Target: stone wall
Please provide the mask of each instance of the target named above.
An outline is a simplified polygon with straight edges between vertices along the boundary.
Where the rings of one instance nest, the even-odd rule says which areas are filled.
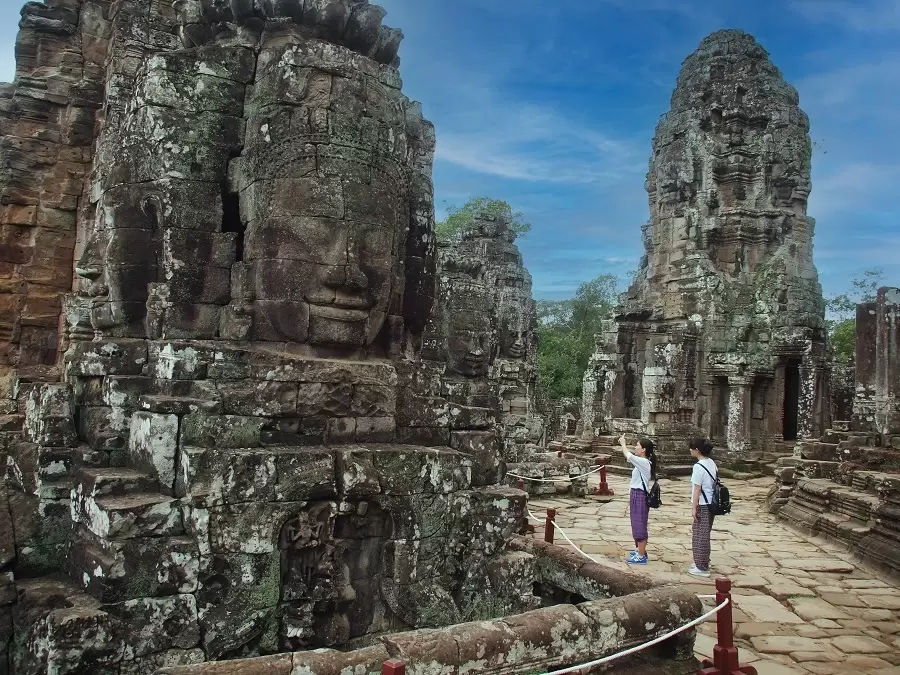
[[[598,347],[585,378],[585,434],[624,425],[614,420],[637,420],[641,431],[656,438],[664,452],[686,452],[685,439],[698,434],[713,438],[731,460],[745,460],[758,457],[776,441],[818,435],[827,424],[829,414],[825,343],[824,305],[812,257],[813,220],[805,214],[810,186],[809,121],[798,105],[797,95],[751,35],[732,30],[713,33],[684,62],[669,110],[657,126],[647,183],[652,219],[643,229],[645,252],[639,271],[614,319],[598,337]]]

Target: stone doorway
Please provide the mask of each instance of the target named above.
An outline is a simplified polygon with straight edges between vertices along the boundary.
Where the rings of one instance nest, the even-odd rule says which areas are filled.
[[[797,440],[798,432],[800,383],[799,364],[796,362],[788,362],[785,367],[784,384],[785,382],[783,416],[783,440]]]

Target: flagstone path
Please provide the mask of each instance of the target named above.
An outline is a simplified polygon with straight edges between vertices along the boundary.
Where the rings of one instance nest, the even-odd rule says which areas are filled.
[[[685,572],[691,564],[689,486],[687,478],[660,481],[664,505],[650,514],[649,565],[636,568],[661,579],[684,584],[699,594],[714,594],[714,578],[723,575],[733,580],[735,634],[742,662],[755,665],[761,675],[856,673],[900,674],[900,584],[873,570],[865,568],[845,550],[824,540],[801,535],[773,517],[765,508],[765,495],[772,483],[771,478],[729,482],[733,503],[732,513],[716,518],[712,540],[711,579],[695,578]],[[628,478],[612,475],[608,482],[617,495],[609,502],[563,496],[531,500],[530,511],[542,519],[548,507],[557,508],[557,522],[582,550],[613,566],[624,569],[629,567],[624,561],[633,546],[628,515]],[[715,643],[715,624],[711,621],[700,625],[696,645],[697,657],[710,657]],[[537,536],[543,537],[543,524],[537,524]],[[557,544],[567,545],[557,533]],[[713,600],[703,600],[708,607],[714,606]]]

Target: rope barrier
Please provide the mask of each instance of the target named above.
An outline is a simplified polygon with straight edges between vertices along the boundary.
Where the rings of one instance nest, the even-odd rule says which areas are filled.
[[[555,478],[548,479],[540,478],[535,478],[517,474],[512,472],[507,472],[506,475],[525,480],[528,480],[534,482],[559,482],[576,480],[593,474],[603,469],[605,466],[599,466],[586,473],[580,475],[574,476]]]
[[[578,547],[565,532],[562,527],[557,524],[555,520],[550,521],[553,525],[575,550],[587,559],[598,564],[600,562],[591,556]],[[716,599],[716,594],[707,595],[703,595],[697,594],[698,599]],[[530,510],[526,509],[529,519],[539,522],[544,522],[540,519],[536,518]]]
[[[729,604],[730,598],[726,598],[723,602],[716,607],[705,614],[680,627],[654,639],[637,646],[609,656],[582,664],[548,672],[542,673],[542,675],[561,675],[586,668],[589,668],[607,663],[614,660],[637,652],[655,645],[691,628],[705,621],[711,616],[715,615]]]
[[[612,655],[578,665],[543,673],[540,675],[562,675],[568,673],[580,673],[582,669],[592,668],[653,646],[693,627],[722,611],[731,601],[731,582],[727,579],[716,579],[717,595],[707,595],[697,594],[698,600],[725,598],[721,603],[701,616],[680,627],[654,639]],[[702,672],[718,675],[727,675],[733,672],[743,672],[749,675],[757,675],[756,668],[743,664],[738,664],[738,651],[733,642],[733,621],[730,607],[725,614],[717,617],[717,629],[718,641],[714,649],[713,660],[704,659]],[[561,527],[555,521],[556,509],[548,509],[545,527],[549,530],[558,530],[566,540],[577,552],[590,561],[597,563],[598,561],[578,547]],[[526,512],[530,520],[541,522],[527,507]],[[552,544],[552,535],[548,538],[545,532],[545,540]]]
[[[720,604],[693,620],[662,635],[635,646],[607,656],[584,663],[555,670],[543,672],[539,675],[555,675],[576,674],[641,651],[667,640],[694,627],[715,615],[717,626],[717,641],[713,649],[713,659],[702,659],[700,672],[710,675],[731,675],[739,672],[748,675],[758,675],[757,669],[750,665],[740,663],[738,650],[733,641],[733,625],[731,589],[731,581],[725,578],[716,579],[717,596],[699,596],[721,599]],[[392,660],[384,663],[382,675],[405,675],[405,665],[403,661]]]

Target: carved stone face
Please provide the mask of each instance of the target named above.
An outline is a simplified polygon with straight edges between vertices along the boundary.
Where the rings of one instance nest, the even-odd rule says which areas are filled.
[[[484,286],[459,280],[452,280],[449,287],[450,291],[447,303],[446,324],[446,332],[447,366],[449,371],[468,377],[481,377],[487,374],[494,350],[491,322],[488,312],[490,296]]]
[[[403,292],[405,236],[410,223],[408,196],[411,190],[407,153],[406,101],[398,91],[385,86],[375,77],[363,72],[349,72],[341,78],[326,70],[329,52],[320,53],[314,47],[289,51],[275,50],[261,57],[261,74],[254,91],[253,110],[258,111],[248,120],[245,143],[237,178],[243,219],[247,222],[245,259],[251,268],[249,285],[253,294],[255,339],[361,348],[374,342],[389,315],[399,315]]]
[[[256,315],[263,325],[258,330],[270,326],[285,339],[299,342],[359,346],[372,343],[384,324],[397,280],[399,230],[380,224],[363,224],[331,219],[298,217],[294,219],[275,220],[264,223],[248,238],[248,249],[260,256],[251,263],[252,284],[256,301]]]
[[[79,296],[91,299],[90,322],[94,330],[105,331],[118,327],[139,325],[145,316],[148,285],[157,279],[157,247],[154,241],[159,218],[159,195],[145,193],[138,187],[133,186],[114,190],[104,196],[98,226],[93,229],[75,268],[76,274],[82,281]]]

